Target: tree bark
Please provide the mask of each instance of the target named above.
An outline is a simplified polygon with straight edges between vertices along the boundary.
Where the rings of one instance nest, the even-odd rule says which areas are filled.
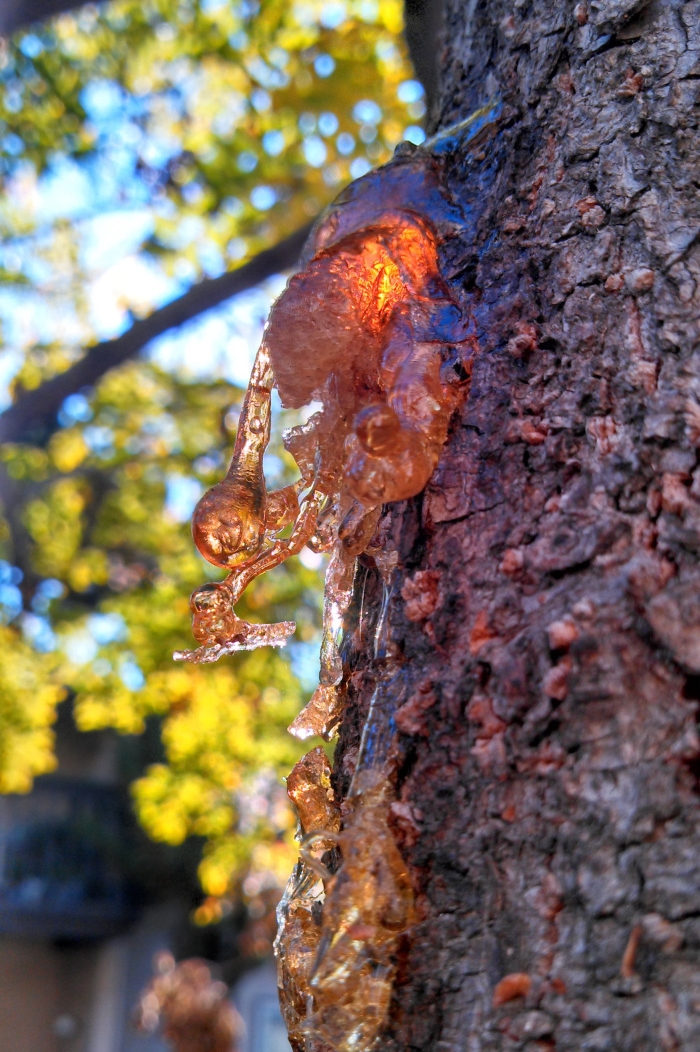
[[[700,216],[697,99],[700,82],[700,3],[545,0],[447,2],[441,125],[446,126],[500,93],[505,109],[498,133],[476,162],[452,158],[446,179],[468,218],[463,236],[445,247],[444,269],[476,318],[480,344],[468,395],[456,418],[436,472],[423,496],[388,509],[402,564],[401,586],[390,607],[391,634],[404,655],[407,688],[397,715],[403,749],[393,827],[415,884],[418,916],[402,953],[383,1050],[575,1052],[696,1052],[700,1047],[700,751],[696,721],[700,688],[700,331]],[[336,787],[346,793],[376,672],[370,657],[371,626],[356,619],[348,643],[349,705],[336,755]],[[361,608],[367,610],[378,586],[370,571]]]

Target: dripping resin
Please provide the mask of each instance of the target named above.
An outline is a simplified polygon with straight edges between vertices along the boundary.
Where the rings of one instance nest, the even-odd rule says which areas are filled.
[[[318,1043],[337,1052],[366,1052],[373,1047],[388,1018],[400,938],[413,922],[413,895],[409,874],[387,820],[394,795],[396,748],[395,712],[403,675],[395,648],[389,644],[389,603],[395,571],[396,556],[379,552],[376,559],[385,588],[375,636],[373,661],[379,673],[365,725],[347,803],[350,809],[339,832],[336,814],[326,805],[327,821],[318,829],[319,806],[311,823],[308,806],[301,808],[298,797],[299,773],[311,771],[318,749],[309,754],[294,767],[287,790],[298,811],[302,836],[302,854],[278,910],[279,927],[276,945],[280,1001],[295,1052],[313,1052]],[[331,873],[322,860],[331,845],[340,846],[342,863]],[[305,796],[319,798],[325,783],[330,784],[330,769],[325,776],[316,765],[316,788]],[[300,924],[309,938],[300,948]],[[307,946],[313,946],[313,956],[306,956]]]
[[[330,767],[323,751],[317,748],[300,760],[289,777],[288,792],[297,809],[303,849],[278,908],[278,932],[275,944],[280,1004],[294,1052],[310,1052],[317,1038],[336,1052],[363,1052],[371,1048],[387,1021],[393,984],[398,941],[413,921],[413,897],[409,875],[387,821],[394,794],[388,769],[381,764],[358,767],[349,799],[351,810],[340,832],[340,813],[334,800],[328,801],[324,785],[330,786]],[[320,860],[337,846],[342,850],[342,864],[333,875]],[[300,807],[296,790],[302,781],[306,787],[306,799]]]
[[[394,785],[395,710],[401,673],[381,643],[395,557],[376,546],[375,532],[383,504],[414,496],[424,488],[434,469],[466,380],[475,343],[470,322],[440,272],[439,247],[464,221],[442,186],[439,155],[465,146],[485,126],[498,121],[497,102],[417,149],[402,145],[390,163],[350,185],[320,219],[305,250],[300,269],[272,308],[242,409],[232,461],[226,477],[202,498],[194,514],[193,535],[203,557],[229,573],[223,581],[198,588],[191,598],[194,634],[201,646],[174,656],[198,663],[261,645],[283,645],[294,624],[252,625],[236,617],[234,605],[252,579],[308,546],[330,554],[325,584],[320,684],[289,730],[298,737],[335,736],[343,711],[343,668],[339,649],[344,617],[352,597],[355,560],[363,552],[373,559],[384,581],[385,593],[374,654],[379,673],[363,735],[343,829],[330,784],[330,765],[319,748],[306,755],[291,773],[287,788],[299,816],[302,853],[280,904],[276,949],[282,1011],[295,1052],[313,1052],[317,1046],[337,1052],[369,1052],[387,1021],[399,938],[412,922],[412,894],[408,873],[387,821]],[[297,483],[267,494],[262,464],[270,432],[270,396],[276,385],[283,405],[295,409],[317,400],[323,407],[306,424],[286,432],[284,442],[301,472]]]
[[[231,464],[226,477],[203,496],[194,513],[193,534],[198,550],[212,564],[230,572],[223,582],[201,586],[191,597],[194,635],[201,646],[175,655],[179,660],[214,661],[224,654],[261,645],[283,645],[294,624],[251,625],[235,616],[235,604],[250,581],[308,545],[317,551],[336,551],[326,582],[328,612],[324,620],[323,665],[319,690],[293,729],[299,737],[332,736],[339,720],[337,627],[350,600],[353,561],[370,543],[381,505],[419,494],[435,468],[460,391],[453,369],[443,370],[444,361],[459,361],[463,379],[467,377],[474,341],[471,324],[440,272],[438,253],[440,243],[464,221],[442,186],[440,154],[467,142],[499,116],[495,103],[417,149],[403,143],[390,163],[358,180],[343,191],[317,224],[302,257],[301,267],[272,308],[243,405]],[[298,408],[318,400],[323,408],[306,423],[285,433],[285,445],[300,469],[299,482],[268,495],[261,463],[270,436],[270,397],[274,384],[284,407]],[[294,527],[288,539],[278,535],[292,522]]]

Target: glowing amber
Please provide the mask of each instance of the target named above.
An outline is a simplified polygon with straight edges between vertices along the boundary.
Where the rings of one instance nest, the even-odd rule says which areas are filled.
[[[292,771],[287,788],[299,816],[302,852],[278,909],[279,930],[276,945],[281,1007],[294,1052],[322,1046],[338,1052],[368,1052],[387,1022],[400,936],[413,922],[410,880],[387,821],[393,790],[385,760],[394,725],[378,701],[391,694],[395,669],[387,657],[386,614],[396,556],[382,551],[373,538],[383,504],[414,496],[424,488],[435,467],[468,369],[469,323],[439,271],[439,242],[460,218],[441,188],[437,165],[428,154],[405,153],[344,191],[318,224],[306,248],[301,268],[273,306],[242,408],[231,464],[225,478],[205,494],[195,510],[192,533],[199,551],[211,563],[230,572],[223,582],[204,585],[192,595],[193,633],[202,646],[175,657],[198,662],[262,644],[283,645],[294,625],[250,625],[236,616],[235,605],[249,582],[305,546],[332,553],[326,575],[320,684],[289,730],[302,740],[318,734],[330,740],[341,719],[345,690],[341,643],[343,622],[352,597],[356,555],[367,551],[383,575],[385,594],[375,650],[385,664],[371,707],[385,722],[365,733],[350,798],[352,809],[342,833],[327,760],[321,749],[312,750]],[[262,461],[269,440],[271,391],[276,384],[284,406],[298,408],[319,400],[322,410],[285,434],[285,446],[299,467],[300,481],[274,493],[267,494]],[[326,866],[341,850],[342,862],[334,876]],[[281,539],[280,530],[291,523],[291,536]]]
[[[312,877],[307,862],[300,861],[291,879],[279,911],[280,925],[276,946],[281,1007],[294,1049],[303,1048],[302,1035],[315,1035],[337,1052],[364,1052],[370,1048],[386,1023],[395,971],[395,957],[399,937],[413,921],[413,895],[407,871],[387,823],[388,806],[394,791],[382,770],[362,771],[352,802],[354,806],[345,830],[338,836],[338,811],[323,792],[321,750],[315,750],[296,766],[290,777],[289,796],[297,803],[302,829],[322,831],[306,841],[317,854],[338,842],[342,850],[342,865],[334,877],[325,872],[325,889]],[[298,770],[314,756],[318,765],[309,778],[309,770]]]
[[[317,226],[305,250],[302,270],[292,279],[272,309],[241,412],[232,461],[225,478],[203,496],[193,514],[193,536],[200,553],[212,564],[230,572],[224,583],[199,588],[191,598],[195,636],[203,646],[177,655],[185,660],[208,661],[243,647],[284,643],[287,625],[251,626],[236,617],[233,606],[251,579],[309,545],[316,550],[336,551],[327,579],[320,689],[291,729],[300,736],[334,733],[342,705],[342,666],[338,647],[343,615],[351,598],[353,558],[369,546],[381,505],[420,493],[434,470],[457,398],[457,385],[442,380],[443,347],[467,340],[467,321],[440,272],[438,251],[441,234],[453,225],[457,214],[442,191],[436,163],[426,154],[399,155],[389,166],[369,174],[344,191]],[[324,407],[305,424],[287,432],[284,443],[301,470],[298,484],[267,494],[262,460],[269,440],[271,390],[276,383],[284,406],[300,407],[318,399]],[[293,522],[292,536],[282,541],[277,534]]]
[[[272,310],[267,331],[271,359],[282,403],[297,408],[316,398],[325,407],[302,432],[293,430],[287,445],[303,471],[312,463],[340,489],[344,488],[367,510],[383,503],[412,496],[426,485],[443,444],[455,399],[454,387],[440,382],[441,341],[465,339],[463,318],[439,272],[436,231],[411,213],[392,213],[393,227],[371,227],[324,248],[288,286]]]
[[[295,1052],[303,1052],[311,1002],[309,983],[321,935],[321,908],[325,894],[323,882],[307,861],[300,859],[290,879],[277,911],[279,927],[275,946],[278,968],[278,982],[281,1010],[288,1030],[290,1042]],[[328,834],[314,837],[311,855],[320,861],[323,854],[333,847],[340,825],[340,812],[332,790],[330,764],[322,749],[317,747],[296,764],[287,780],[287,792],[296,810],[299,822],[299,836],[305,837],[313,833]]]
[[[249,582],[305,546],[332,553],[326,577],[320,685],[289,729],[300,738],[333,736],[340,721],[345,690],[341,645],[342,626],[353,592],[355,557],[366,552],[378,568],[386,588],[374,647],[383,669],[371,704],[350,797],[352,811],[342,832],[327,759],[320,748],[311,752],[292,770],[287,789],[297,808],[304,847],[278,909],[277,955],[281,1006],[294,1052],[331,1048],[335,1052],[366,1052],[374,1045],[387,1020],[400,936],[413,922],[410,880],[386,819],[393,791],[387,761],[395,731],[390,701],[396,692],[397,670],[387,633],[387,611],[397,555],[382,550],[375,531],[383,504],[412,497],[424,488],[436,465],[460,391],[468,379],[472,347],[469,321],[440,273],[440,243],[463,219],[442,188],[438,160],[428,152],[401,148],[391,163],[345,189],[318,223],[304,251],[302,265],[272,309],[245,398],[229,472],[199,502],[193,520],[194,542],[207,561],[230,572],[223,582],[202,586],[192,595],[193,633],[202,646],[175,656],[190,661],[211,661],[234,650],[284,642],[293,624],[250,625],[235,616],[235,605]],[[275,384],[284,406],[298,408],[319,400],[322,410],[284,435],[285,446],[299,467],[300,481],[273,494],[266,491],[262,460],[270,436],[270,398]],[[499,107],[494,103],[446,133],[445,143],[497,119]],[[338,847],[343,861],[333,876],[326,864],[337,861]],[[288,524],[294,524],[288,539],[278,534]]]
[[[249,563],[259,553],[265,536],[266,489],[263,471],[263,455],[270,438],[270,404],[273,376],[267,348],[263,345],[258,352],[242,409],[231,465],[224,480],[208,491],[196,506],[192,522],[192,530],[196,546],[205,559],[214,565],[229,569]]]
[[[310,751],[294,766],[287,779],[287,792],[297,814],[302,835],[306,836],[313,832],[327,832],[333,837],[340,829],[340,814],[331,783],[331,770],[329,761],[323,749],[319,747]]]

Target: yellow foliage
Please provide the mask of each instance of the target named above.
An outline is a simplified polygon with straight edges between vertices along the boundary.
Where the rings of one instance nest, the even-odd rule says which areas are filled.
[[[65,695],[65,689],[57,680],[56,660],[51,656],[38,654],[23,642],[17,631],[9,627],[0,627],[0,793],[27,792],[31,789],[34,776],[54,770],[56,763],[53,750],[54,738],[52,727],[56,717],[56,705]]]
[[[51,439],[49,445],[49,452],[53,463],[60,472],[67,473],[74,471],[84,460],[89,453],[89,449],[80,431],[74,428],[57,432]]]
[[[54,483],[44,499],[30,501],[25,507],[24,518],[29,535],[35,544],[34,559],[38,572],[46,576],[65,577],[70,571],[72,562],[76,558],[82,537],[82,516],[89,498],[89,488],[80,478],[65,478]]]
[[[43,296],[35,327],[11,319],[22,363],[13,383],[28,390],[65,369],[105,331],[96,324],[93,295],[112,264],[86,262],[94,251],[91,221],[60,214],[53,223],[41,209],[41,174],[57,155],[78,170],[87,150],[97,179],[114,180],[113,217],[136,203],[148,232],[128,251],[135,265],[147,264],[170,289],[243,262],[312,218],[353,176],[385,160],[419,111],[399,99],[398,85],[412,76],[401,41],[401,0],[347,0],[334,20],[324,0],[264,0],[253,17],[235,0],[208,9],[194,0],[115,0],[61,16],[37,32],[27,48],[17,36],[0,71],[0,179],[9,174],[0,197],[0,231],[33,297]],[[306,699],[286,657],[270,650],[246,654],[211,668],[174,665],[170,654],[189,642],[188,595],[212,571],[196,556],[182,504],[221,475],[233,437],[225,425],[240,405],[241,393],[218,377],[229,368],[214,362],[208,383],[195,381],[198,352],[167,373],[140,359],[108,372],[77,417],[66,416],[45,447],[23,443],[0,450],[8,476],[23,483],[23,504],[0,522],[0,568],[22,563],[24,613],[9,627],[0,627],[0,791],[28,791],[33,777],[54,765],[52,728],[57,702],[70,690],[77,727],[139,734],[150,717],[161,721],[164,762],[150,766],[132,787],[137,815],[149,835],[173,846],[194,835],[206,840],[199,874],[209,898],[196,915],[201,922],[220,915],[223,900],[252,873],[263,887],[283,881],[293,858],[293,822],[282,779],[303,751],[285,730]],[[258,582],[241,603],[241,613],[262,620],[297,619],[300,628],[290,650],[296,656],[318,636],[320,577],[297,562]],[[113,312],[142,316],[155,306],[147,289],[126,283],[114,292]],[[86,101],[95,85],[114,91],[118,109],[105,126]],[[114,144],[127,156],[125,183],[115,185]],[[282,483],[290,466],[277,436],[274,454]],[[102,202],[100,190],[83,202],[86,216]],[[23,148],[16,157],[2,152],[15,136]],[[18,521],[27,533],[18,542]]]
[[[83,548],[72,560],[67,575],[67,582],[75,592],[85,592],[92,586],[106,583],[109,575],[107,555],[104,551],[96,548]]]

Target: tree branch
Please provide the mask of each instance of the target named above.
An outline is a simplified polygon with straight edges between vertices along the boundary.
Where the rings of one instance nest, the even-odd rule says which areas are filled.
[[[438,39],[442,31],[443,13],[443,0],[404,0],[404,35],[415,74],[424,87],[427,113],[427,127],[432,130],[437,115],[439,84]]]
[[[85,0],[2,0],[0,7],[0,35],[7,36],[19,29],[54,16],[83,6]]]
[[[20,441],[28,432],[47,427],[68,395],[94,383],[108,371],[136,355],[148,342],[232,297],[253,287],[272,275],[295,266],[312,225],[310,222],[274,246],[263,251],[243,266],[214,279],[206,279],[189,289],[185,294],[143,319],[135,322],[129,330],[117,338],[92,346],[81,360],[59,375],[47,381],[36,389],[22,394],[17,402],[0,415],[0,442]]]

